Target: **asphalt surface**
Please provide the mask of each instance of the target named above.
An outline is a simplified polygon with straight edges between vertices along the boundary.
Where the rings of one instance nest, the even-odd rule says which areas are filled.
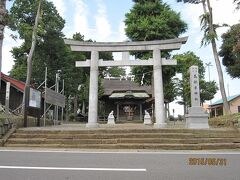
[[[0,180],[136,180],[219,180],[240,180],[240,152],[217,151],[217,152],[206,151],[194,152],[187,151],[183,152],[178,151],[156,152],[91,152],[69,151],[48,151],[26,150],[16,150],[0,149]]]

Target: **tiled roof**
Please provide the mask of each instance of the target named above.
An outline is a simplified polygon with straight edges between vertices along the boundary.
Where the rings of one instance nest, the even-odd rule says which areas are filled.
[[[238,95],[235,95],[227,97],[227,101],[229,102],[236,98],[240,96],[240,94],[236,94]],[[221,99],[217,101],[210,105],[212,106],[216,105],[223,104],[223,100]]]
[[[143,92],[143,91],[149,94],[152,94],[152,90],[151,86],[141,86],[134,82],[129,80],[110,79],[104,79],[103,81],[104,95],[111,95],[115,90],[115,92],[126,91],[139,91]]]
[[[1,72],[1,76],[2,80],[7,81],[5,82],[10,82],[11,84],[11,86],[15,87],[17,89],[22,92],[24,92],[25,83],[21,81],[14,79],[6,75]]]

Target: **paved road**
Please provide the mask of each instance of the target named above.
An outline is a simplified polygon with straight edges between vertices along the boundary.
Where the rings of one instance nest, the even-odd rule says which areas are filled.
[[[66,151],[36,151],[0,150],[0,180],[227,180],[240,180],[240,153],[238,152],[203,152],[196,152],[192,153],[186,152],[116,152],[88,152]]]

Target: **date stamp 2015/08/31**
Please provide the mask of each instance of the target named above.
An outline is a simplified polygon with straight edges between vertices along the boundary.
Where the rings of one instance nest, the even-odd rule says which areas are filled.
[[[216,166],[227,166],[227,159],[223,158],[188,158],[188,165],[201,165]]]

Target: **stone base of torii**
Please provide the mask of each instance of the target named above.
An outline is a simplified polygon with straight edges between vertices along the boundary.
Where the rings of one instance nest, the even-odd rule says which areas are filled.
[[[90,67],[90,75],[89,98],[88,122],[86,126],[88,128],[96,128],[100,126],[97,122],[98,116],[98,67],[121,66],[153,66],[154,85],[155,107],[155,122],[154,127],[158,128],[162,128],[166,126],[165,118],[164,99],[163,87],[162,68],[163,65],[175,65],[178,63],[174,60],[168,60],[161,58],[161,51],[165,51],[174,50],[180,49],[181,45],[187,42],[187,37],[182,37],[184,38],[180,38],[165,40],[148,41],[130,42],[86,42],[71,40],[65,40],[65,43],[71,46],[71,50],[74,51],[91,52],[91,60],[81,61],[76,61],[76,67]],[[129,51],[153,51],[153,59],[145,60],[129,60]],[[99,60],[99,51],[108,52],[125,52],[121,61],[105,60]]]

